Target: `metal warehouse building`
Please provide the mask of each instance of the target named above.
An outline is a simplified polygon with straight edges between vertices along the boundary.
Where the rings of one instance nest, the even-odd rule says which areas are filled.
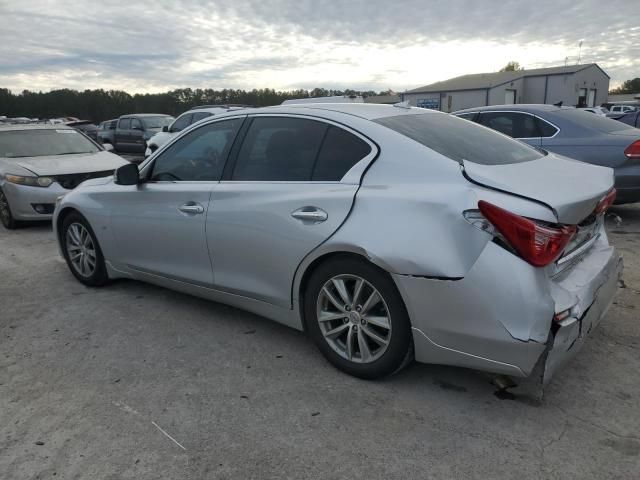
[[[586,107],[599,105],[607,101],[610,78],[596,63],[588,64],[527,70],[474,74],[466,75],[407,91],[401,94],[403,101],[409,101],[409,105],[450,112],[466,108],[489,105],[524,103],[528,104],[541,103],[551,104],[562,102],[566,106]]]

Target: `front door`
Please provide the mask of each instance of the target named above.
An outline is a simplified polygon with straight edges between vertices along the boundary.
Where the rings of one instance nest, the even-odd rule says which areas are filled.
[[[360,171],[375,157],[376,147],[357,133],[333,124],[298,116],[279,116],[257,115],[252,117],[241,144],[234,148],[223,181],[214,189],[207,219],[207,237],[213,260],[214,280],[217,289],[260,300],[284,307],[290,307],[293,279],[297,268],[306,255],[332,235],[338,229],[349,213],[360,181]]]
[[[117,262],[131,269],[200,285],[211,286],[213,277],[205,230],[207,213],[210,208],[210,197],[220,178],[229,149],[244,118],[234,118],[201,126],[178,139],[142,170],[141,175],[145,179],[140,186],[122,187],[123,191],[115,196],[112,206],[112,224],[118,244]]]

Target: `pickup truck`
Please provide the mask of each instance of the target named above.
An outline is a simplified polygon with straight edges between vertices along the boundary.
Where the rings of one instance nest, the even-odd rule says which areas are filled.
[[[117,152],[136,153],[144,153],[147,146],[147,142],[152,136],[161,131],[175,119],[169,115],[155,114],[131,114],[119,117],[113,138],[113,146]]]

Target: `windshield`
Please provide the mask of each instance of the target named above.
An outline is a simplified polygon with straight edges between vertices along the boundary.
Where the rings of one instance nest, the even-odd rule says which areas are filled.
[[[586,111],[575,109],[561,109],[552,113],[556,116],[572,122],[583,127],[607,133],[623,130],[624,128],[619,122],[602,116],[594,115]]]
[[[170,116],[160,116],[158,117],[146,117],[142,119],[147,129],[161,129],[165,126],[167,126],[175,119]]]
[[[100,149],[83,135],[73,129],[43,129],[41,130],[20,130],[0,132],[0,157],[10,158],[73,154],[90,153],[97,153]]]
[[[381,118],[374,121],[408,137],[445,156],[460,163],[464,160],[485,165],[500,165],[524,162],[533,160],[543,157],[542,153],[527,145],[490,129],[451,115],[434,113],[403,115]]]

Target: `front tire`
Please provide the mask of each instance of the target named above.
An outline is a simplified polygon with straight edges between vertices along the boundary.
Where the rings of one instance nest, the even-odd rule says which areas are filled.
[[[413,351],[410,321],[400,294],[386,272],[365,261],[347,256],[338,256],[322,264],[313,272],[304,294],[304,307],[307,330],[319,349],[330,362],[339,369],[359,378],[374,379],[392,374],[406,366],[412,358]]]
[[[77,212],[72,212],[64,218],[60,240],[63,253],[69,268],[78,281],[88,286],[102,286],[108,282],[108,277],[102,252],[94,232],[85,218]]]
[[[14,229],[18,227],[18,222],[14,218],[12,213],[10,207],[8,200],[4,192],[0,188],[0,220],[4,227],[10,230]]]

